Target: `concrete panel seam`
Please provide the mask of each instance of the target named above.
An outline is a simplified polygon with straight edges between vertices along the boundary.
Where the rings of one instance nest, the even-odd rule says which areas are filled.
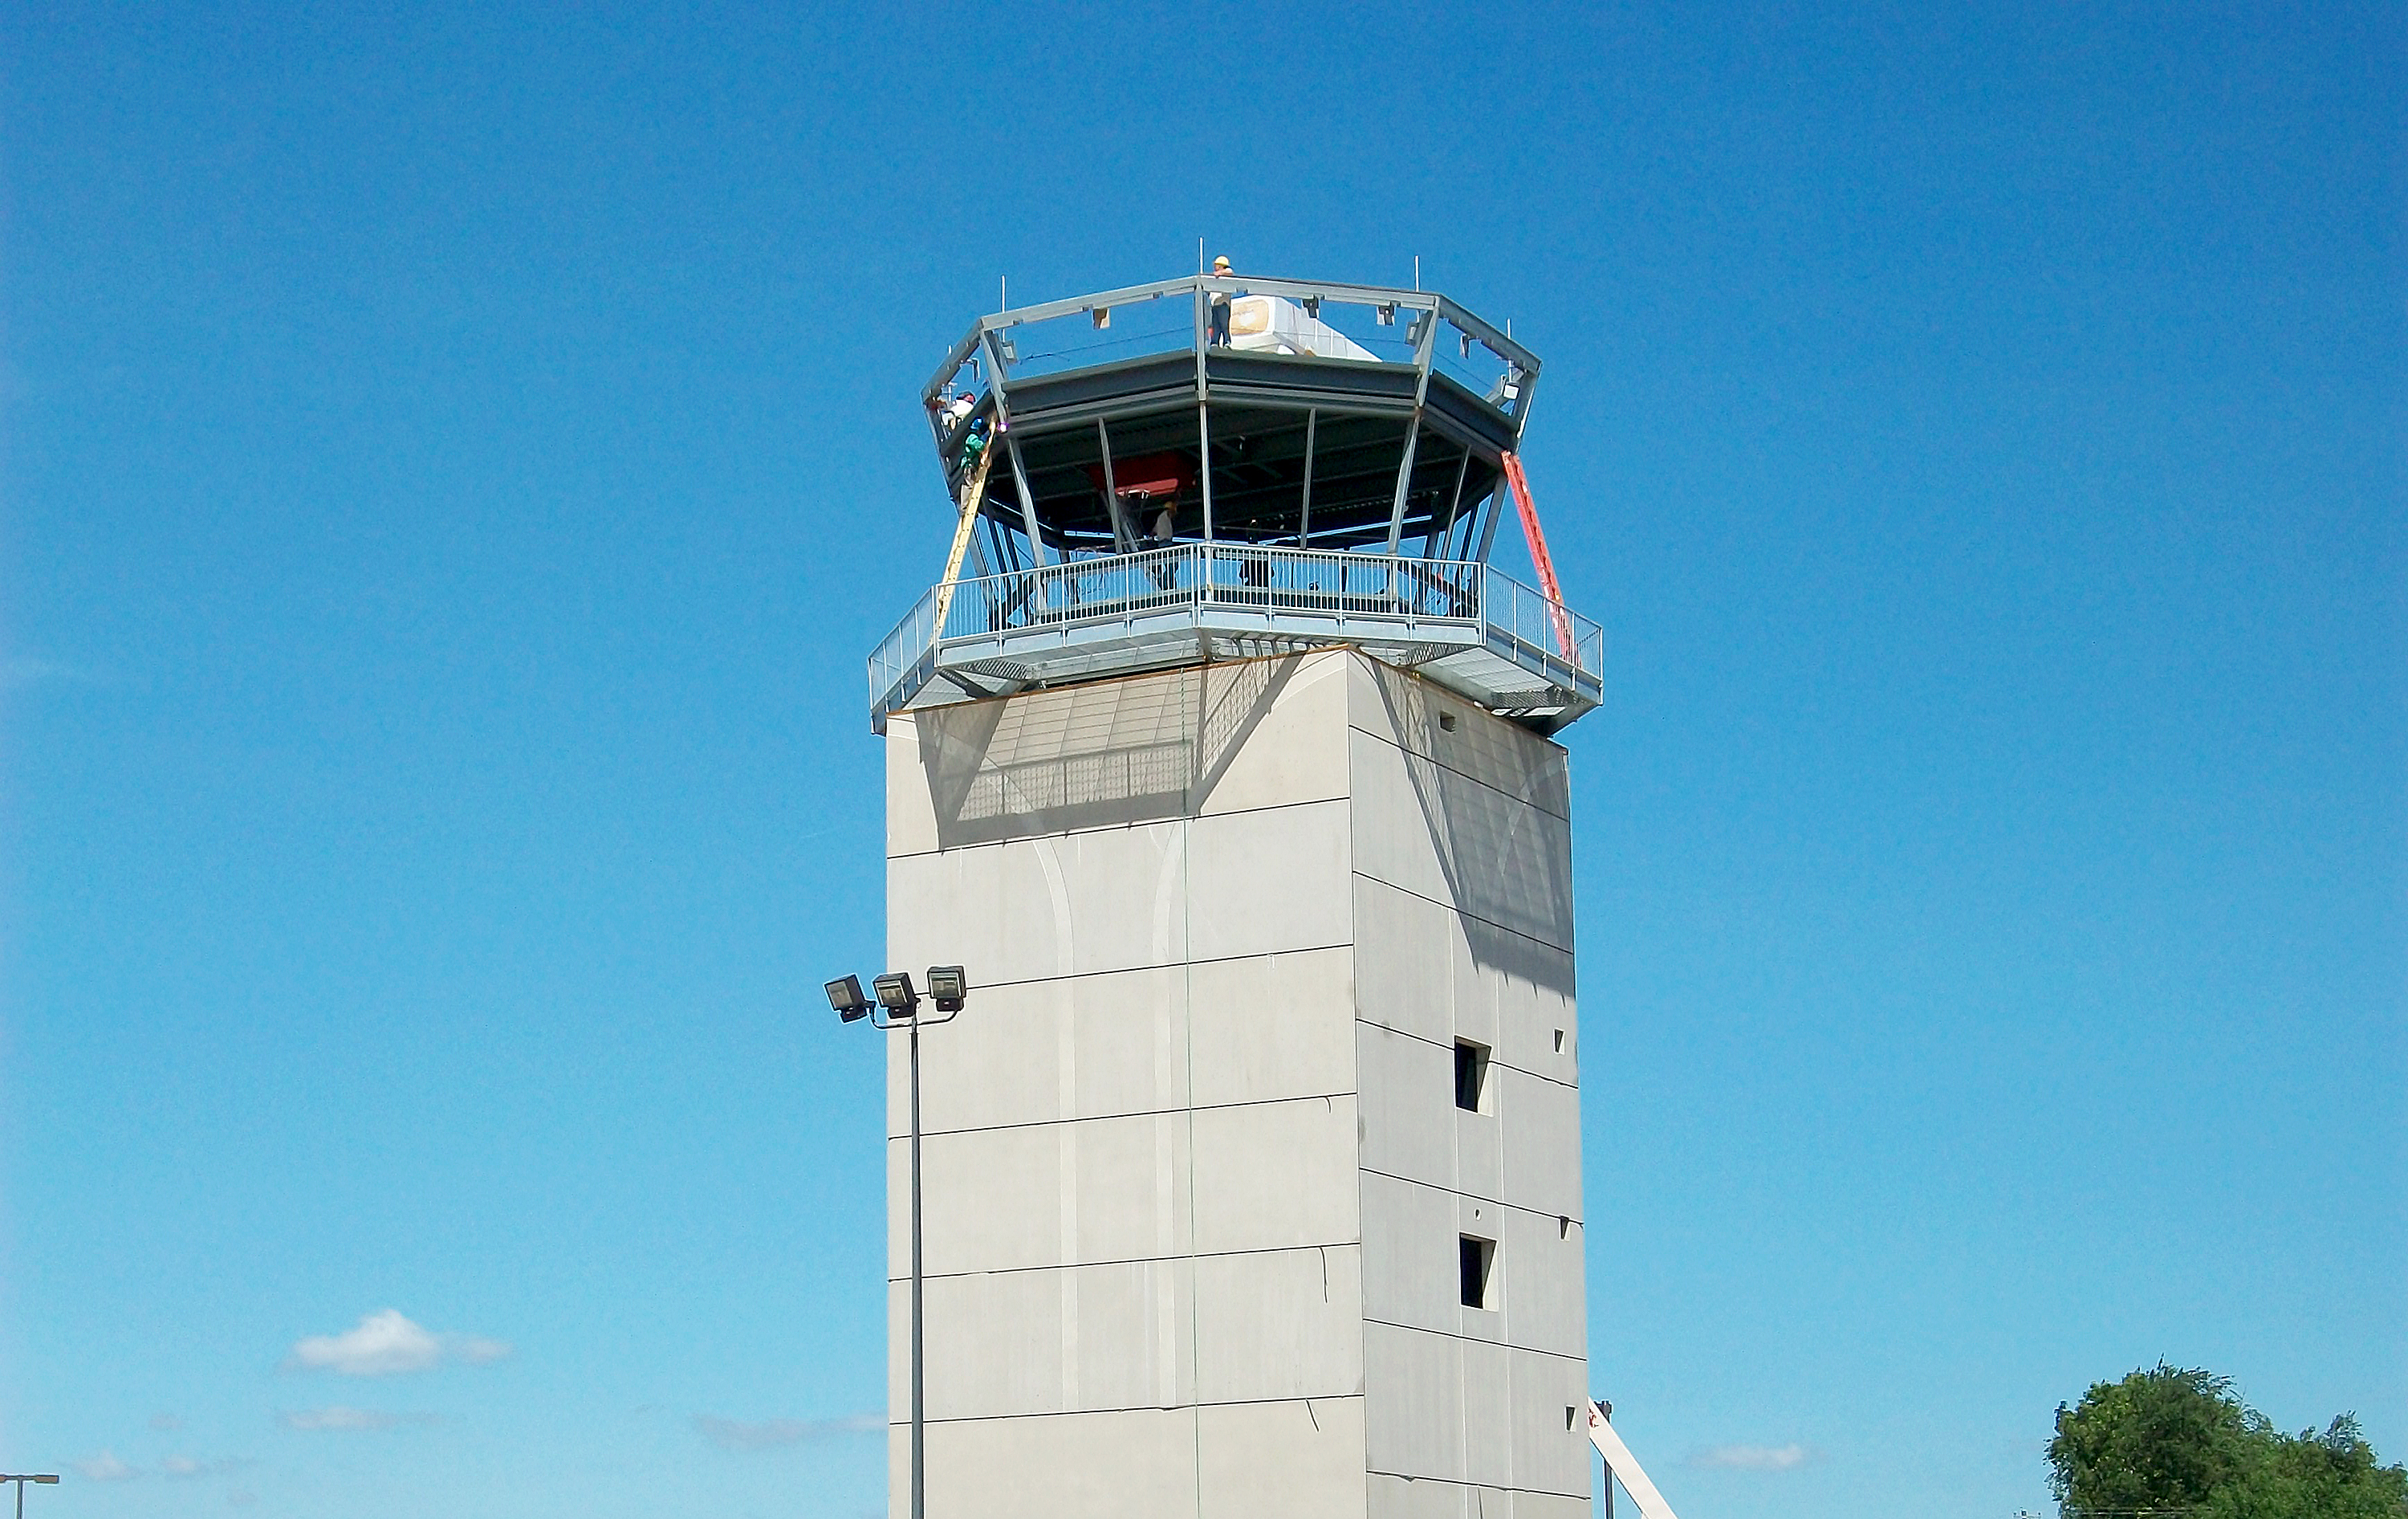
[[[1569,811],[1558,811],[1544,805],[1532,796],[1517,795],[1434,756],[1406,748],[1387,736],[1349,720],[1349,728],[1397,752],[1410,760],[1418,759],[1500,796],[1535,809],[1547,816],[1570,823]]]
[[[1326,943],[1295,946],[1284,949],[1223,955],[1211,955],[1103,969],[1009,980],[972,982],[971,991],[1039,986],[1056,982],[1091,981],[1102,977],[1138,974],[1182,968],[1193,966],[1216,965],[1279,957],[1283,955],[1317,953],[1354,949],[1352,939]],[[1531,936],[1516,934],[1526,940]],[[1545,943],[1532,939],[1533,943]]]
[[[1475,1482],[1412,1473],[1367,1465],[1367,1476],[1386,1477],[1408,1483],[1472,1491],[1512,1494],[1517,1493],[1548,1498],[1594,1498],[1594,1493],[1584,1494],[1556,1489],[1526,1486],[1516,1483],[1496,1483]]]
[[[1315,1405],[1362,1401],[1366,1395],[1356,1391],[1245,1399],[1212,1399],[1163,1405],[1152,1403],[1118,1405],[1078,1410],[928,1418],[927,1426],[988,1424],[1006,1422],[1074,1419],[1133,1412],[1160,1412],[1311,1404]],[[890,1429],[909,1429],[909,1419],[890,1419]]]
[[[1585,1367],[1589,1358],[1584,1354],[1575,1354],[1518,1343],[1482,1339],[1374,1317],[1366,1314],[1364,1323],[1469,1344],[1509,1351],[1513,1354],[1532,1355]]]
[[[1360,1175],[1374,1176],[1442,1196],[1468,1199],[1541,1221],[1569,1218],[1572,1224],[1585,1227],[1582,1214],[1545,1211],[1528,1209],[1504,1199],[1479,1193],[1434,1185],[1425,1181],[1364,1166],[1359,1168]]]
[[[1574,946],[1568,944],[1557,944],[1514,928],[1451,903],[1439,900],[1399,883],[1356,870],[1353,872],[1354,878],[1412,897],[1453,915],[1479,922],[1498,932],[1569,956],[1576,955]]]
[[[1329,1103],[1339,1097],[1357,1097],[1360,1094],[1355,1089],[1309,1093],[1237,1102],[1185,1105],[1083,1115],[1076,1118],[1030,1120],[1013,1123],[979,1125],[953,1129],[923,1127],[923,1139],[977,1134],[987,1134],[1086,1124],[1122,1122],[1134,1117],[1161,1116],[1189,1112],[1205,1113],[1245,1108],[1269,1108],[1307,1102]],[[890,1143],[908,1142],[908,1133],[886,1136]]]
[[[1576,1080],[1570,1081],[1523,1067],[1504,1058],[1496,1050],[1490,1050],[1486,1062],[1495,1068],[1512,1071],[1575,1093],[1580,1085]],[[1405,1028],[1363,1016],[1358,1009],[1355,1021],[1361,1025],[1379,1029],[1383,1032],[1451,1053],[1454,1047],[1453,1042],[1437,1040]],[[924,1134],[938,1131],[924,1129]]]
[[[1059,841],[1082,837],[1119,833],[1250,816],[1255,814],[1314,807],[1353,806],[1352,796],[1342,795],[1299,799],[1190,816],[1182,814],[1141,823],[1118,823],[1088,828],[1034,833],[944,849],[917,850],[885,855],[889,862],[941,855],[963,856],[988,850],[1001,850],[1025,844]],[[1511,795],[1492,786],[1487,788],[1503,795]]]
[[[1179,1251],[1160,1255],[1114,1256],[1036,1265],[1002,1267],[972,1271],[924,1273],[924,1282],[931,1283],[1047,1271],[1076,1271],[1093,1268],[1228,1259],[1246,1256],[1274,1255],[1362,1248],[1363,1240],[1359,1238],[1235,1250],[1192,1252]],[[910,1278],[906,1274],[888,1277],[888,1286],[907,1285]],[[1544,1220],[1557,1215],[1531,1214]]]

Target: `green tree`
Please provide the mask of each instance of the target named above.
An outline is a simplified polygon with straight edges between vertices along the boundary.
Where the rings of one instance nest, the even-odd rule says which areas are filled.
[[[2294,1437],[2273,1434],[2257,1447],[2245,1470],[2212,1494],[2205,1507],[2205,1519],[2396,1519],[2408,1512],[2408,1471],[2399,1466],[2382,1467],[2351,1416],[2337,1416],[2321,1435],[2310,1428]]]
[[[2055,1436],[2048,1449],[2054,1493],[2064,1515],[2118,1515],[2196,1509],[2244,1469],[2252,1440],[2262,1435],[2225,1378],[2202,1370],[2162,1365],[2134,1371],[2118,1382],[2095,1383],[2074,1408],[2058,1407]]]
[[[2408,1519],[2408,1470],[2381,1465],[2352,1417],[2337,1416],[2321,1435],[2312,1429],[2286,1437],[2235,1395],[2228,1379],[2201,1370],[2161,1365],[2093,1385],[2075,1407],[2059,1406],[2048,1455],[2053,1491],[2067,1519]]]

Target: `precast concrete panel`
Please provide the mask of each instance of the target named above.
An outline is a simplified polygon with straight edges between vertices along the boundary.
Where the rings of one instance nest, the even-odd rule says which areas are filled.
[[[1505,1326],[1506,1341],[1515,1346],[1576,1357],[1585,1354],[1584,1227],[1577,1220],[1507,1207],[1501,1212],[1504,1233],[1498,1251],[1511,1268]]]
[[[1520,963],[1513,971],[1492,971],[1493,1000],[1498,1011],[1497,1053],[1501,1064],[1567,1084],[1577,1081],[1577,1030],[1570,953],[1518,938],[1510,944]]]
[[[1459,1322],[1458,1196],[1448,1189],[1366,1171],[1362,1182],[1364,1314],[1369,1320],[1443,1333],[1455,1331]]]
[[[1508,1369],[1511,1394],[1505,1414],[1514,1487],[1586,1498],[1590,1491],[1590,1450],[1584,1424],[1585,1368],[1584,1359],[1507,1347],[1500,1352]]]
[[[932,852],[939,846],[933,799],[921,770],[919,737],[913,714],[898,714],[891,719],[882,742],[887,802],[886,825],[886,851],[889,858]]]
[[[1441,904],[1358,872],[1354,880],[1356,1013],[1364,1022],[1445,1046],[1457,1038],[1449,940],[1461,936],[1451,912]]]
[[[1399,670],[1357,658],[1350,669],[1350,722],[1365,733],[1565,819],[1570,817],[1569,767],[1566,752],[1555,744],[1513,724],[1501,722],[1451,692]]]
[[[1199,1513],[1197,1410],[1183,1407],[932,1423],[927,1431],[928,1519],[1195,1519]],[[910,1487],[908,1424],[890,1426],[890,1512],[908,1514]]]
[[[1163,1260],[931,1279],[926,1287],[927,1332],[932,1342],[952,1346],[943,1377],[931,1380],[927,1410],[931,1420],[987,1418],[1168,1405],[1193,1400],[1193,1383],[1180,1380],[1193,1361],[1194,1297],[1188,1260]],[[898,1407],[908,1405],[909,1283],[890,1283],[890,1388]]]
[[[1206,1406],[1198,1415],[1199,1519],[1355,1519],[1366,1514],[1367,1496],[1362,1399],[1361,1396]]]
[[[1491,1072],[1498,1087],[1498,1112],[1502,1124],[1505,1163],[1502,1200],[1534,1211],[1581,1218],[1583,1211],[1580,1163],[1580,1112],[1577,1088],[1535,1077],[1505,1066]]]
[[[958,1130],[1166,1111],[1185,1105],[1187,970],[1181,967],[982,987],[980,1019],[948,1025],[943,1035],[923,1040],[924,1124]],[[908,1064],[897,1061],[889,1071],[888,1122],[890,1138],[909,1132]]]
[[[1507,1490],[1516,1484],[1512,1457],[1515,1433],[1508,1349],[1504,1345],[1467,1339],[1461,1345],[1466,1475],[1472,1483]]]
[[[1198,1257],[1194,1263],[1197,1394],[1207,1403],[1254,1403],[1283,1398],[1353,1397],[1363,1388],[1361,1249],[1345,1245]]]
[[[1247,810],[1314,800],[1343,800],[1351,794],[1344,735],[1349,656],[1344,651],[1327,651],[1297,657],[1248,661],[1207,666],[1208,701],[1205,732],[1244,731],[1245,741],[1212,756],[1219,762],[1198,776],[1197,812],[1204,814]]]
[[[1465,1195],[1487,1198],[1499,1198],[1503,1186],[1502,1121],[1494,1109],[1501,1109],[1507,1100],[1498,1079],[1503,1069],[1492,1063],[1487,1078],[1492,1111],[1455,1110],[1451,1112],[1456,1159],[1455,1187]]]
[[[1364,1328],[1366,1441],[1369,1470],[1400,1476],[1460,1482],[1465,1481],[1462,1340],[1456,1336],[1367,1321]]]
[[[1454,1047],[1402,1034],[1378,1025],[1359,1025],[1357,1062],[1363,1076],[1360,1164],[1369,1170],[1456,1191],[1453,1089]]]
[[[1193,1131],[1195,1248],[1201,1254],[1360,1243],[1356,1098],[1348,1096],[1196,1111],[1190,1117]]]
[[[1189,1116],[1183,1113],[1156,1113],[1120,1118],[932,1134],[922,1141],[925,1271],[944,1275],[1154,1257],[1186,1253],[1190,1237]],[[908,1141],[890,1141],[890,1276],[909,1273]],[[1343,1226],[1352,1229],[1351,1204]]]
[[[1188,824],[1189,856],[1179,896],[1185,909],[1184,941],[1197,961],[1343,946],[1352,943],[1349,856],[1351,810],[1345,801],[1309,803],[1201,818]]]
[[[1184,971],[1190,1010],[1182,1058],[1193,1062],[1192,1099],[1197,1107],[1212,1107],[1354,1093],[1356,1089],[1353,974],[1355,955],[1343,946],[1192,964]]]
[[[1445,908],[1459,909],[1441,848],[1444,820],[1432,812],[1416,791],[1402,751],[1357,729],[1349,734],[1357,836],[1354,841],[1354,868],[1360,873]]]

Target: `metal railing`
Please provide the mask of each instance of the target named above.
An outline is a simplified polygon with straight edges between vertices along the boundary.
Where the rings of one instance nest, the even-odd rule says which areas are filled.
[[[957,582],[938,627],[936,589],[924,594],[869,658],[871,705],[881,712],[896,709],[934,670],[939,652],[948,645],[1014,641],[1012,635],[1118,623],[1134,628],[1163,621],[1257,625],[1337,642],[1427,633],[1425,641],[1476,641],[1555,683],[1593,689],[1603,662],[1603,633],[1598,624],[1484,564],[1220,543],[1195,543],[974,578]]]
[[[1443,372],[1519,424],[1524,422],[1541,365],[1537,356],[1500,329],[1438,292],[1273,277],[1198,274],[1014,308],[981,317],[953,347],[923,390],[924,399],[939,404],[954,388],[991,394],[997,377],[983,366],[999,367],[1005,391],[1015,378],[1029,379],[1142,356],[1186,351],[1204,356],[1211,305],[1259,295],[1290,304],[1312,323],[1347,341],[1370,358]],[[940,436],[939,446],[950,458],[959,440]],[[1123,321],[1119,328],[1108,324],[1115,312]]]
[[[1575,673],[1594,680],[1601,671],[1603,661],[1603,633],[1600,625],[1545,595],[1542,592],[1486,566],[1482,608],[1487,626],[1543,658],[1558,658]]]

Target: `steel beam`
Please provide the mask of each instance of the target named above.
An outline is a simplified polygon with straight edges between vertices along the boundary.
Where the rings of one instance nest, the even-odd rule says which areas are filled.
[[[1303,465],[1303,476],[1298,543],[1300,549],[1309,547],[1312,480],[1317,428],[1318,408],[1308,408],[1307,438]]]
[[[1201,489],[1203,521],[1202,535],[1205,542],[1210,543],[1214,539],[1214,526],[1211,458],[1207,403],[1199,398],[1197,408],[1199,434],[1199,478]]]
[[[1418,372],[1413,408],[1395,489],[1386,551],[1390,558],[1397,556],[1431,369],[1438,316],[1433,305],[1420,320],[1414,358]]]
[[[1448,509],[1443,528],[1426,535],[1423,557],[1426,559],[1435,557],[1434,551],[1442,545],[1451,551],[1453,535],[1460,506],[1470,453],[1468,448],[1459,462],[1457,477],[1450,495]]]
[[[1020,495],[1024,527],[1028,538],[1032,566],[1043,566],[1043,542],[1034,500],[1022,466],[1016,440],[1010,437],[1009,428],[1009,398],[1003,365],[991,333],[982,330],[980,339],[993,371],[992,392],[996,405],[995,428],[988,447],[1005,447],[1010,454],[1016,487]]]
[[[1103,418],[1097,417],[1096,423],[1105,480],[1108,510],[1113,533],[1116,552],[1125,553],[1132,551],[1133,546],[1131,535],[1125,519],[1123,508],[1117,493],[1111,451],[1107,426]]]
[[[1504,508],[1501,490],[1493,487],[1485,498],[1489,509],[1485,524],[1482,532],[1479,552],[1475,557],[1478,563],[1488,564],[1498,523],[1501,519]]]

